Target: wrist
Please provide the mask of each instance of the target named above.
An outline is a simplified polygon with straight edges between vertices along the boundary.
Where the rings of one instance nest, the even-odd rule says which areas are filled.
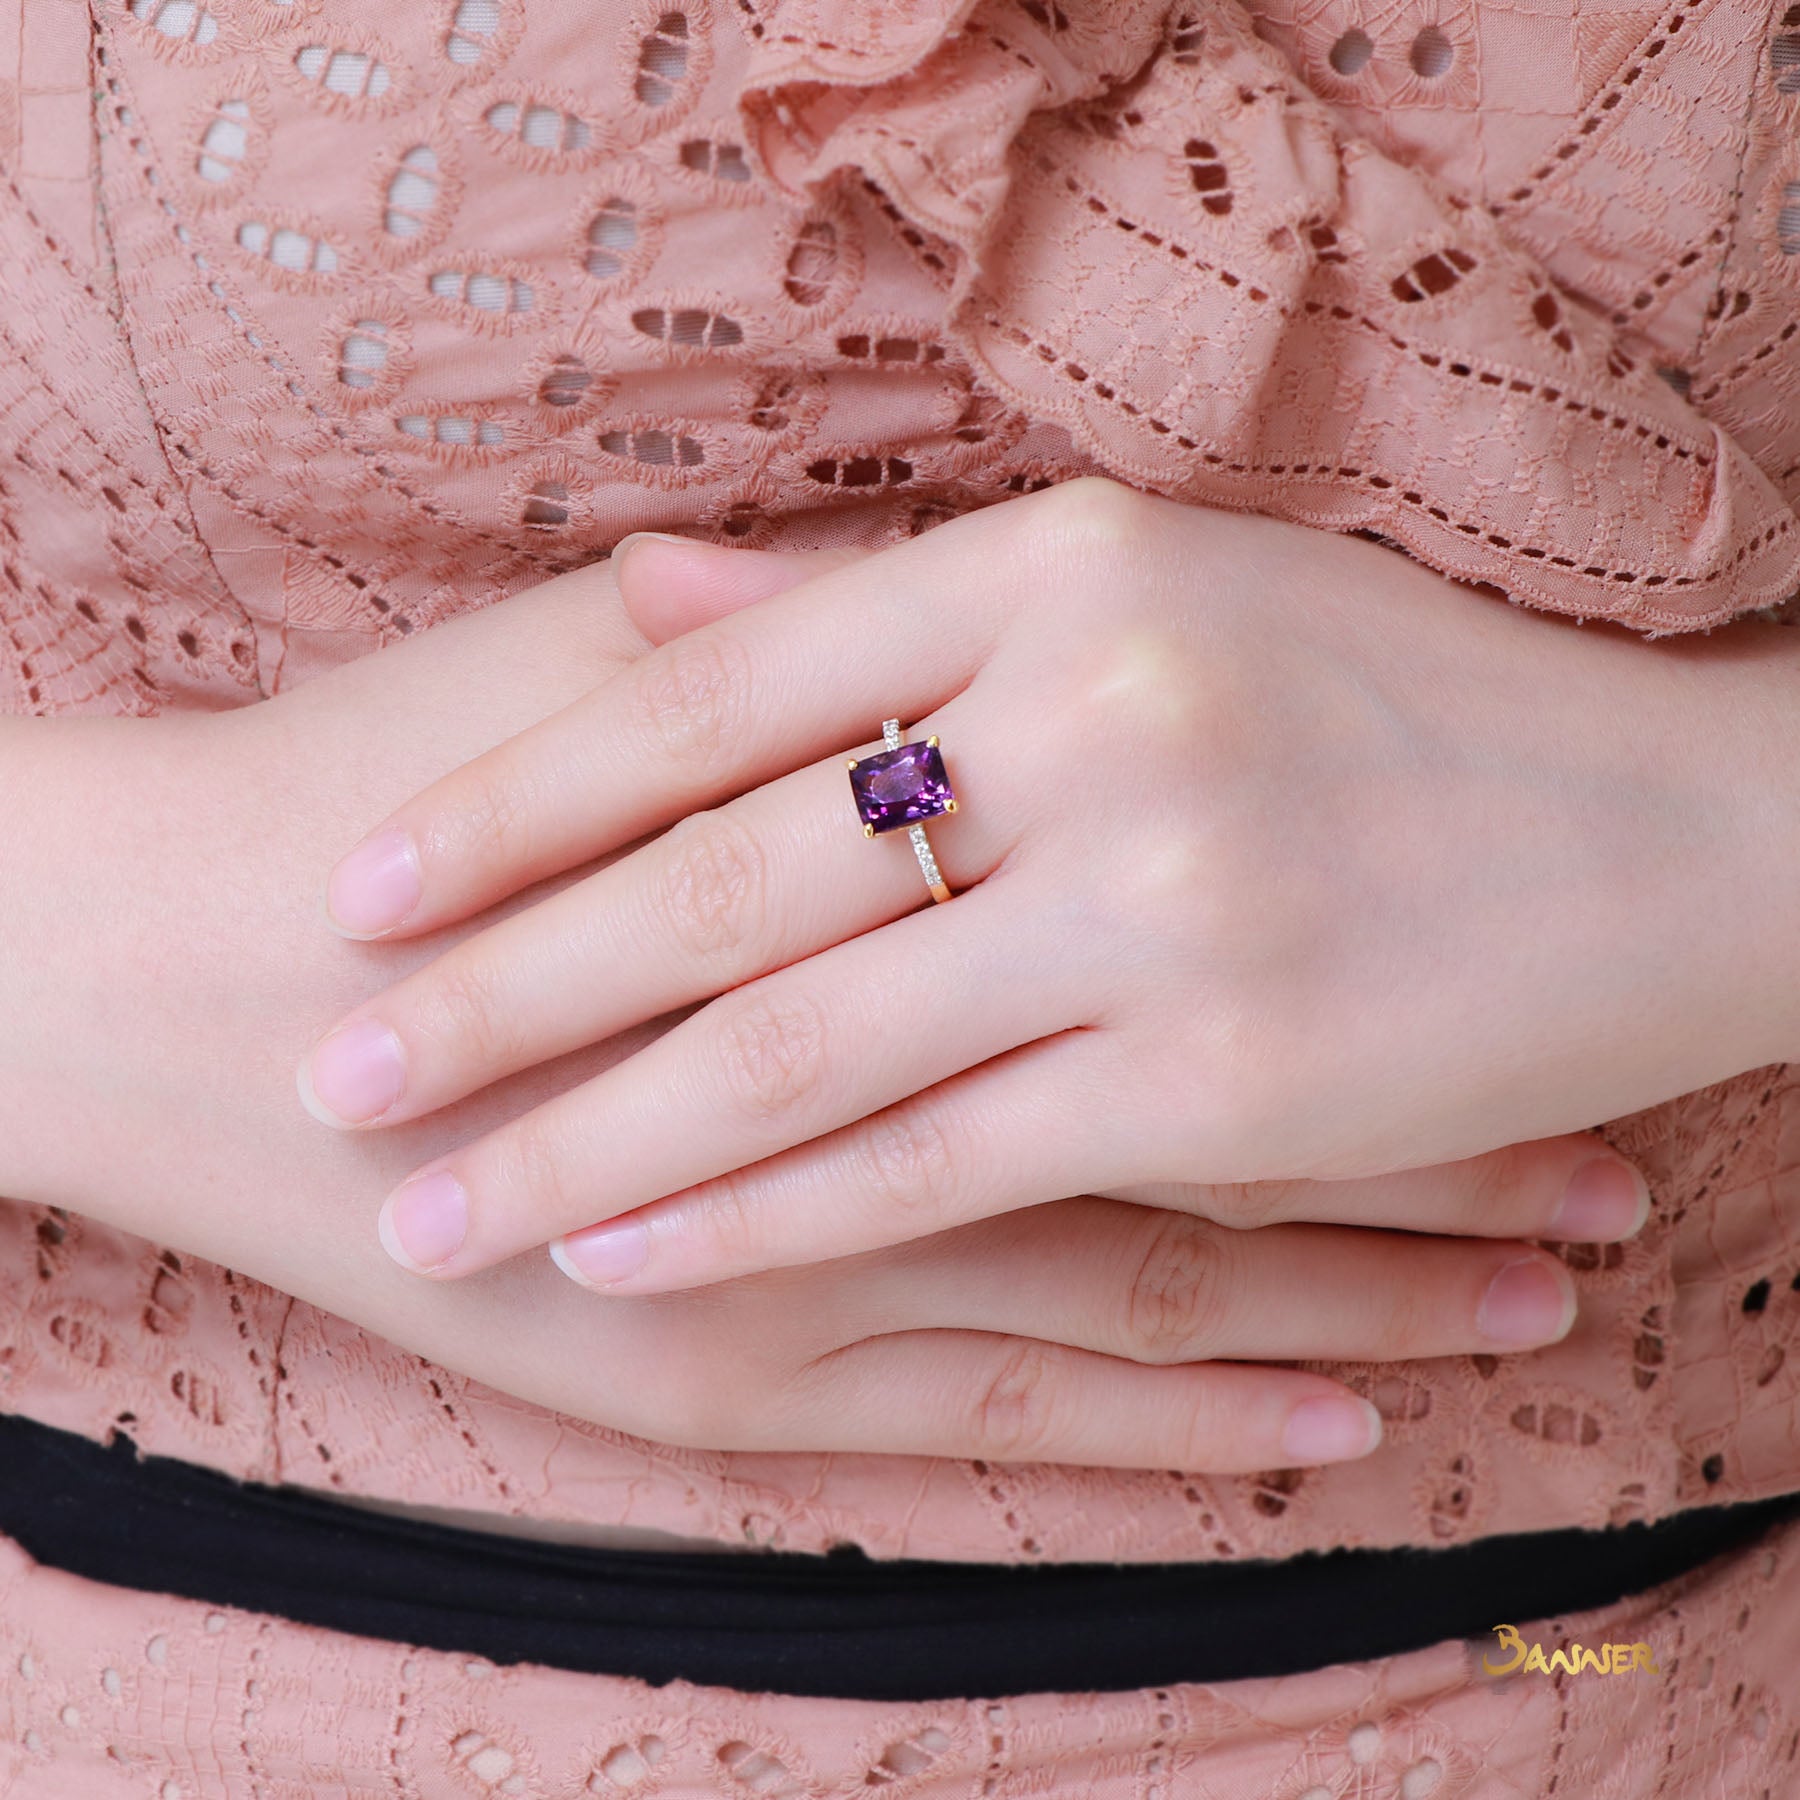
[[[1695,956],[1710,963],[1722,1002],[1717,1021],[1733,1046],[1732,1072],[1800,1059],[1800,932],[1794,922],[1800,891],[1800,630],[1743,620],[1705,638],[1667,645],[1694,711],[1679,714],[1683,729],[1667,735],[1668,755],[1688,761],[1701,785],[1700,812],[1686,848],[1691,870],[1691,911],[1684,927]]]
[[[105,1048],[130,997],[117,986],[114,941],[128,925],[136,874],[134,822],[143,810],[134,786],[141,777],[155,721],[138,718],[0,718],[0,765],[7,775],[0,805],[0,915],[6,926],[0,945],[0,1190],[13,1197],[69,1205],[96,1097],[110,1085]]]

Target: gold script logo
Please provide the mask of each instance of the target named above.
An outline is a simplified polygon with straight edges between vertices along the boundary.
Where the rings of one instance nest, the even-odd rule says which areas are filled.
[[[1608,1642],[1593,1650],[1577,1642],[1566,1648],[1557,1648],[1547,1655],[1539,1643],[1526,1644],[1512,1624],[1501,1624],[1492,1628],[1499,1639],[1499,1648],[1508,1654],[1508,1660],[1497,1664],[1484,1654],[1481,1665],[1487,1674],[1497,1676],[1520,1671],[1550,1673],[1560,1670],[1572,1675],[1585,1671],[1615,1675],[1636,1670],[1659,1674],[1651,1647],[1645,1643]]]

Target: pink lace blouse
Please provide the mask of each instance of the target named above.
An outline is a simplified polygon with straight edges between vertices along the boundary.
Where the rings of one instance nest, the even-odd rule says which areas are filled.
[[[1093,469],[1181,498],[1376,534],[1522,603],[1674,633],[1789,599],[1800,571],[1800,7],[1764,0],[420,0],[0,0],[0,710],[125,713],[244,704],[601,553],[634,527],[675,527],[737,544],[877,542]],[[1771,1066],[1605,1127],[1651,1176],[1655,1217],[1633,1245],[1563,1249],[1583,1296],[1578,1330],[1548,1351],[1344,1368],[1389,1424],[1366,1463],[1238,1476],[819,1454],[716,1454],[649,1443],[512,1400],[239,1275],[76,1218],[0,1200],[0,1407],[245,1476],[379,1498],[820,1550],[1003,1561],[1225,1559],[1654,1518],[1687,1506],[1800,1488],[1800,1070]],[[1665,1679],[1485,1678],[1462,1642],[1278,1681],[861,1706],[488,1664],[74,1580],[0,1539],[0,1787],[22,1800],[421,1795],[1100,1796],[1100,1800],[1505,1800],[1796,1793],[1800,1527],[1603,1613],[1543,1623],[1544,1640],[1652,1642]]]
[[[0,0],[0,709],[125,711],[236,706],[602,553],[628,529],[672,527],[737,543],[875,541],[1092,469],[1181,498],[1383,535],[1431,565],[1530,605],[1672,633],[1787,601],[1800,571],[1800,10],[1753,0],[619,0],[443,0],[384,9],[320,0]],[[1387,1418],[1388,1443],[1366,1464],[1238,1477],[816,1455],[705,1454],[635,1440],[505,1398],[248,1280],[92,1225],[0,1201],[0,1404],[99,1437],[127,1415],[142,1446],[248,1476],[375,1496],[819,1549],[991,1560],[1228,1558],[1615,1521],[1800,1487],[1800,1071],[1773,1066],[1604,1127],[1651,1175],[1655,1218],[1634,1244],[1564,1251],[1583,1293],[1580,1329],[1551,1350],[1346,1369]]]

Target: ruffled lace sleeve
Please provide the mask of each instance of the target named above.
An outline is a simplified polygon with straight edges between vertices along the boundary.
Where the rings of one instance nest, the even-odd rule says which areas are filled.
[[[961,353],[1008,402],[1064,425],[1080,447],[1119,478],[1187,500],[1385,536],[1439,570],[1551,611],[1614,619],[1652,635],[1701,627],[1788,599],[1800,585],[1800,520],[1745,449],[1659,375],[1650,343],[1625,331],[1510,240],[1491,209],[1350,135],[1234,1],[928,0],[873,8],[843,0],[780,0],[749,20],[759,60],[744,103],[750,128],[775,179],[797,192],[848,180],[873,184],[918,258],[943,280]]]

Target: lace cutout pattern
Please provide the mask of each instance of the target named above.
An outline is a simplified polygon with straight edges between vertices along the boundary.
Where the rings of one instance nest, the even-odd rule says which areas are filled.
[[[1531,1355],[1448,1357],[1403,1364],[1327,1365],[1375,1401],[1388,1427],[1383,1450],[1363,1464],[1230,1477],[824,1455],[715,1454],[648,1443],[511,1400],[247,1279],[47,1209],[0,1204],[0,1403],[99,1438],[122,1428],[147,1451],[203,1461],[247,1478],[501,1513],[618,1523],[809,1551],[853,1541],[874,1554],[1013,1561],[1219,1559],[1273,1556],[1340,1543],[1449,1545],[1492,1532],[1650,1520],[1699,1502],[1755,1498],[1793,1488],[1800,1407],[1800,1232],[1782,1207],[1800,1173],[1800,1084],[1788,1068],[1764,1069],[1605,1128],[1650,1174],[1658,1209],[1641,1239],[1623,1247],[1561,1246],[1583,1299],[1579,1326],[1565,1343]]]
[[[1047,1792],[1119,1800],[1268,1796],[1305,1800],[1381,1795],[1406,1800],[1511,1800],[1563,1792],[1591,1800],[1648,1800],[1653,1793],[1776,1799],[1794,1790],[1800,1746],[1790,1678],[1800,1656],[1800,1527],[1786,1525],[1748,1550],[1617,1606],[1518,1627],[1547,1654],[1615,1642],[1648,1644],[1658,1673],[1487,1676],[1480,1659],[1504,1660],[1491,1638],[1288,1678],[1083,1695],[1032,1694],[931,1704],[824,1701],[562,1673],[343,1637],[262,1617],[92,1585],[34,1566],[0,1539],[0,1673],[9,1699],[0,1773],[10,1793],[111,1800],[239,1800],[243,1795],[406,1794],[425,1800],[535,1800],[687,1794],[785,1800],[865,1800],[873,1793],[934,1800]]]
[[[95,0],[90,32],[0,33],[39,106],[0,115],[1,189],[0,705],[19,712],[237,705],[604,552],[626,529],[679,528],[742,544],[876,543],[1095,468],[1178,496],[1375,533],[1515,599],[1666,631],[1784,600],[1796,586],[1800,353],[1793,330],[1797,22],[1746,0],[1683,0],[1533,24],[1495,4],[1273,0],[1259,7],[1083,1],[459,0],[377,14],[334,0]],[[1800,1104],[1792,1071],[1774,1067],[1602,1128],[1651,1173],[1657,1217],[1630,1247],[1563,1250],[1584,1296],[1577,1333],[1546,1352],[1345,1369],[1387,1417],[1389,1444],[1367,1465],[1230,1478],[825,1456],[709,1455],[641,1442],[510,1401],[228,1272],[41,1209],[0,1202],[0,1405],[246,1475],[379,1496],[783,1544],[997,1560],[1224,1558],[1634,1519],[1800,1484]],[[750,1736],[722,1782],[780,1784]]]

